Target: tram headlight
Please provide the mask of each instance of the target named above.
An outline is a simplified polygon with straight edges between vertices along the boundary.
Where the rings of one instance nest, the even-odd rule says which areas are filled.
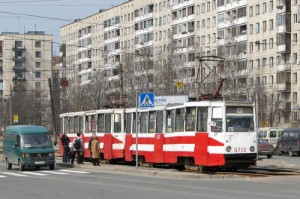
[[[251,146],[250,149],[251,152],[254,152],[255,151],[255,147],[253,146]]]
[[[226,149],[227,152],[230,152],[231,150],[231,146],[227,146]]]

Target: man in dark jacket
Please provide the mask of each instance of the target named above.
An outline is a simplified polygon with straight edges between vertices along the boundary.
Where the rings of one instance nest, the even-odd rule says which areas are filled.
[[[83,146],[83,142],[80,136],[80,133],[77,133],[77,137],[73,140],[72,145],[73,151],[72,155],[71,164],[75,163],[74,162],[74,160],[77,153],[77,162],[78,164],[82,164],[83,162],[81,160],[81,153],[82,153],[84,148]]]
[[[68,136],[65,134],[63,134],[61,138],[61,141],[63,149],[63,162],[69,162],[69,154],[70,150],[69,145],[70,140]]]

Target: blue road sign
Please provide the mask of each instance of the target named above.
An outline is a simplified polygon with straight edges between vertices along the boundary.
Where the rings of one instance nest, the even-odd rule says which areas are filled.
[[[140,96],[140,104],[139,102],[140,108],[150,108],[154,107],[154,102],[155,104],[154,97],[155,99],[154,94],[155,93],[141,93]]]

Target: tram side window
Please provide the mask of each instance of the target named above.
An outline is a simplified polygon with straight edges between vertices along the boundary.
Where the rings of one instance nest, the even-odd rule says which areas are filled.
[[[121,114],[119,113],[115,114],[114,115],[114,133],[120,133],[121,131]]]
[[[175,130],[176,132],[180,132],[184,131],[184,108],[180,108],[182,109],[176,109],[176,115]]]
[[[85,132],[87,133],[91,133],[91,126],[90,117],[89,116],[85,116],[85,124],[86,122],[85,126],[86,128]]]
[[[111,114],[105,114],[105,133],[111,133]]]
[[[195,131],[196,117],[196,108],[194,107],[187,107],[186,110],[186,129],[184,130],[189,131]]]
[[[136,128],[137,130],[136,126],[137,122],[136,124],[136,113],[133,113],[132,116],[133,123],[131,124],[133,125],[132,128],[132,133],[136,133]]]
[[[208,112],[208,108],[206,107],[199,107],[197,110],[197,131],[200,132],[207,132],[207,126]]]
[[[79,128],[78,122],[79,124],[78,117],[79,116],[75,116],[74,119],[74,132],[76,135],[79,131],[78,127]]]
[[[157,112],[156,121],[156,133],[163,133],[163,111],[159,111]]]
[[[130,134],[131,133],[131,129],[132,123],[131,124],[132,118],[131,119],[132,115],[131,113],[127,113],[126,116],[126,120],[125,125],[126,123],[125,128],[126,134]]]
[[[175,115],[175,110],[168,110],[167,113],[167,117],[166,124],[167,122],[166,127],[167,127],[166,132],[169,133],[174,132]]]
[[[98,133],[102,133],[106,131],[104,129],[105,123],[105,119],[104,114],[98,114],[97,123],[97,131]]]
[[[150,133],[155,133],[156,131],[156,127],[155,129],[156,125],[155,126],[156,122],[156,113],[155,111],[151,111],[150,113],[149,111],[149,116],[148,131]]]
[[[222,119],[223,111],[222,107],[213,107],[212,110],[212,117],[211,121],[212,121],[211,127],[211,131],[214,132],[222,132]]]
[[[63,128],[64,129],[60,132],[64,133],[68,133],[68,128],[66,127],[68,127],[67,123],[68,125],[67,118],[61,118],[61,125]]]
[[[96,115],[92,115],[91,118],[91,131],[92,133],[96,133]]]
[[[74,117],[69,117],[69,132],[70,134],[74,134]]]
[[[140,133],[147,133],[148,119],[148,112],[142,112],[141,115],[140,131]]]
[[[84,128],[83,123],[84,125],[83,120],[83,116],[79,116],[79,133],[81,134],[84,132]]]

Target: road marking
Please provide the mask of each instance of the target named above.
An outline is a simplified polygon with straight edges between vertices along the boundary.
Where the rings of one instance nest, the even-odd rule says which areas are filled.
[[[70,170],[60,170],[58,171],[67,172],[74,173],[83,174],[87,174],[91,172],[82,171]]]
[[[67,173],[54,171],[41,171],[41,172],[53,174],[64,175],[69,174]]]
[[[0,175],[0,178],[5,178],[7,176],[4,176]]]
[[[0,172],[3,174],[14,176],[22,177],[26,177],[28,175],[25,175],[17,173],[5,172]]]
[[[27,174],[41,176],[46,176],[50,174],[47,174],[41,173],[27,172],[23,172],[21,173]]]

